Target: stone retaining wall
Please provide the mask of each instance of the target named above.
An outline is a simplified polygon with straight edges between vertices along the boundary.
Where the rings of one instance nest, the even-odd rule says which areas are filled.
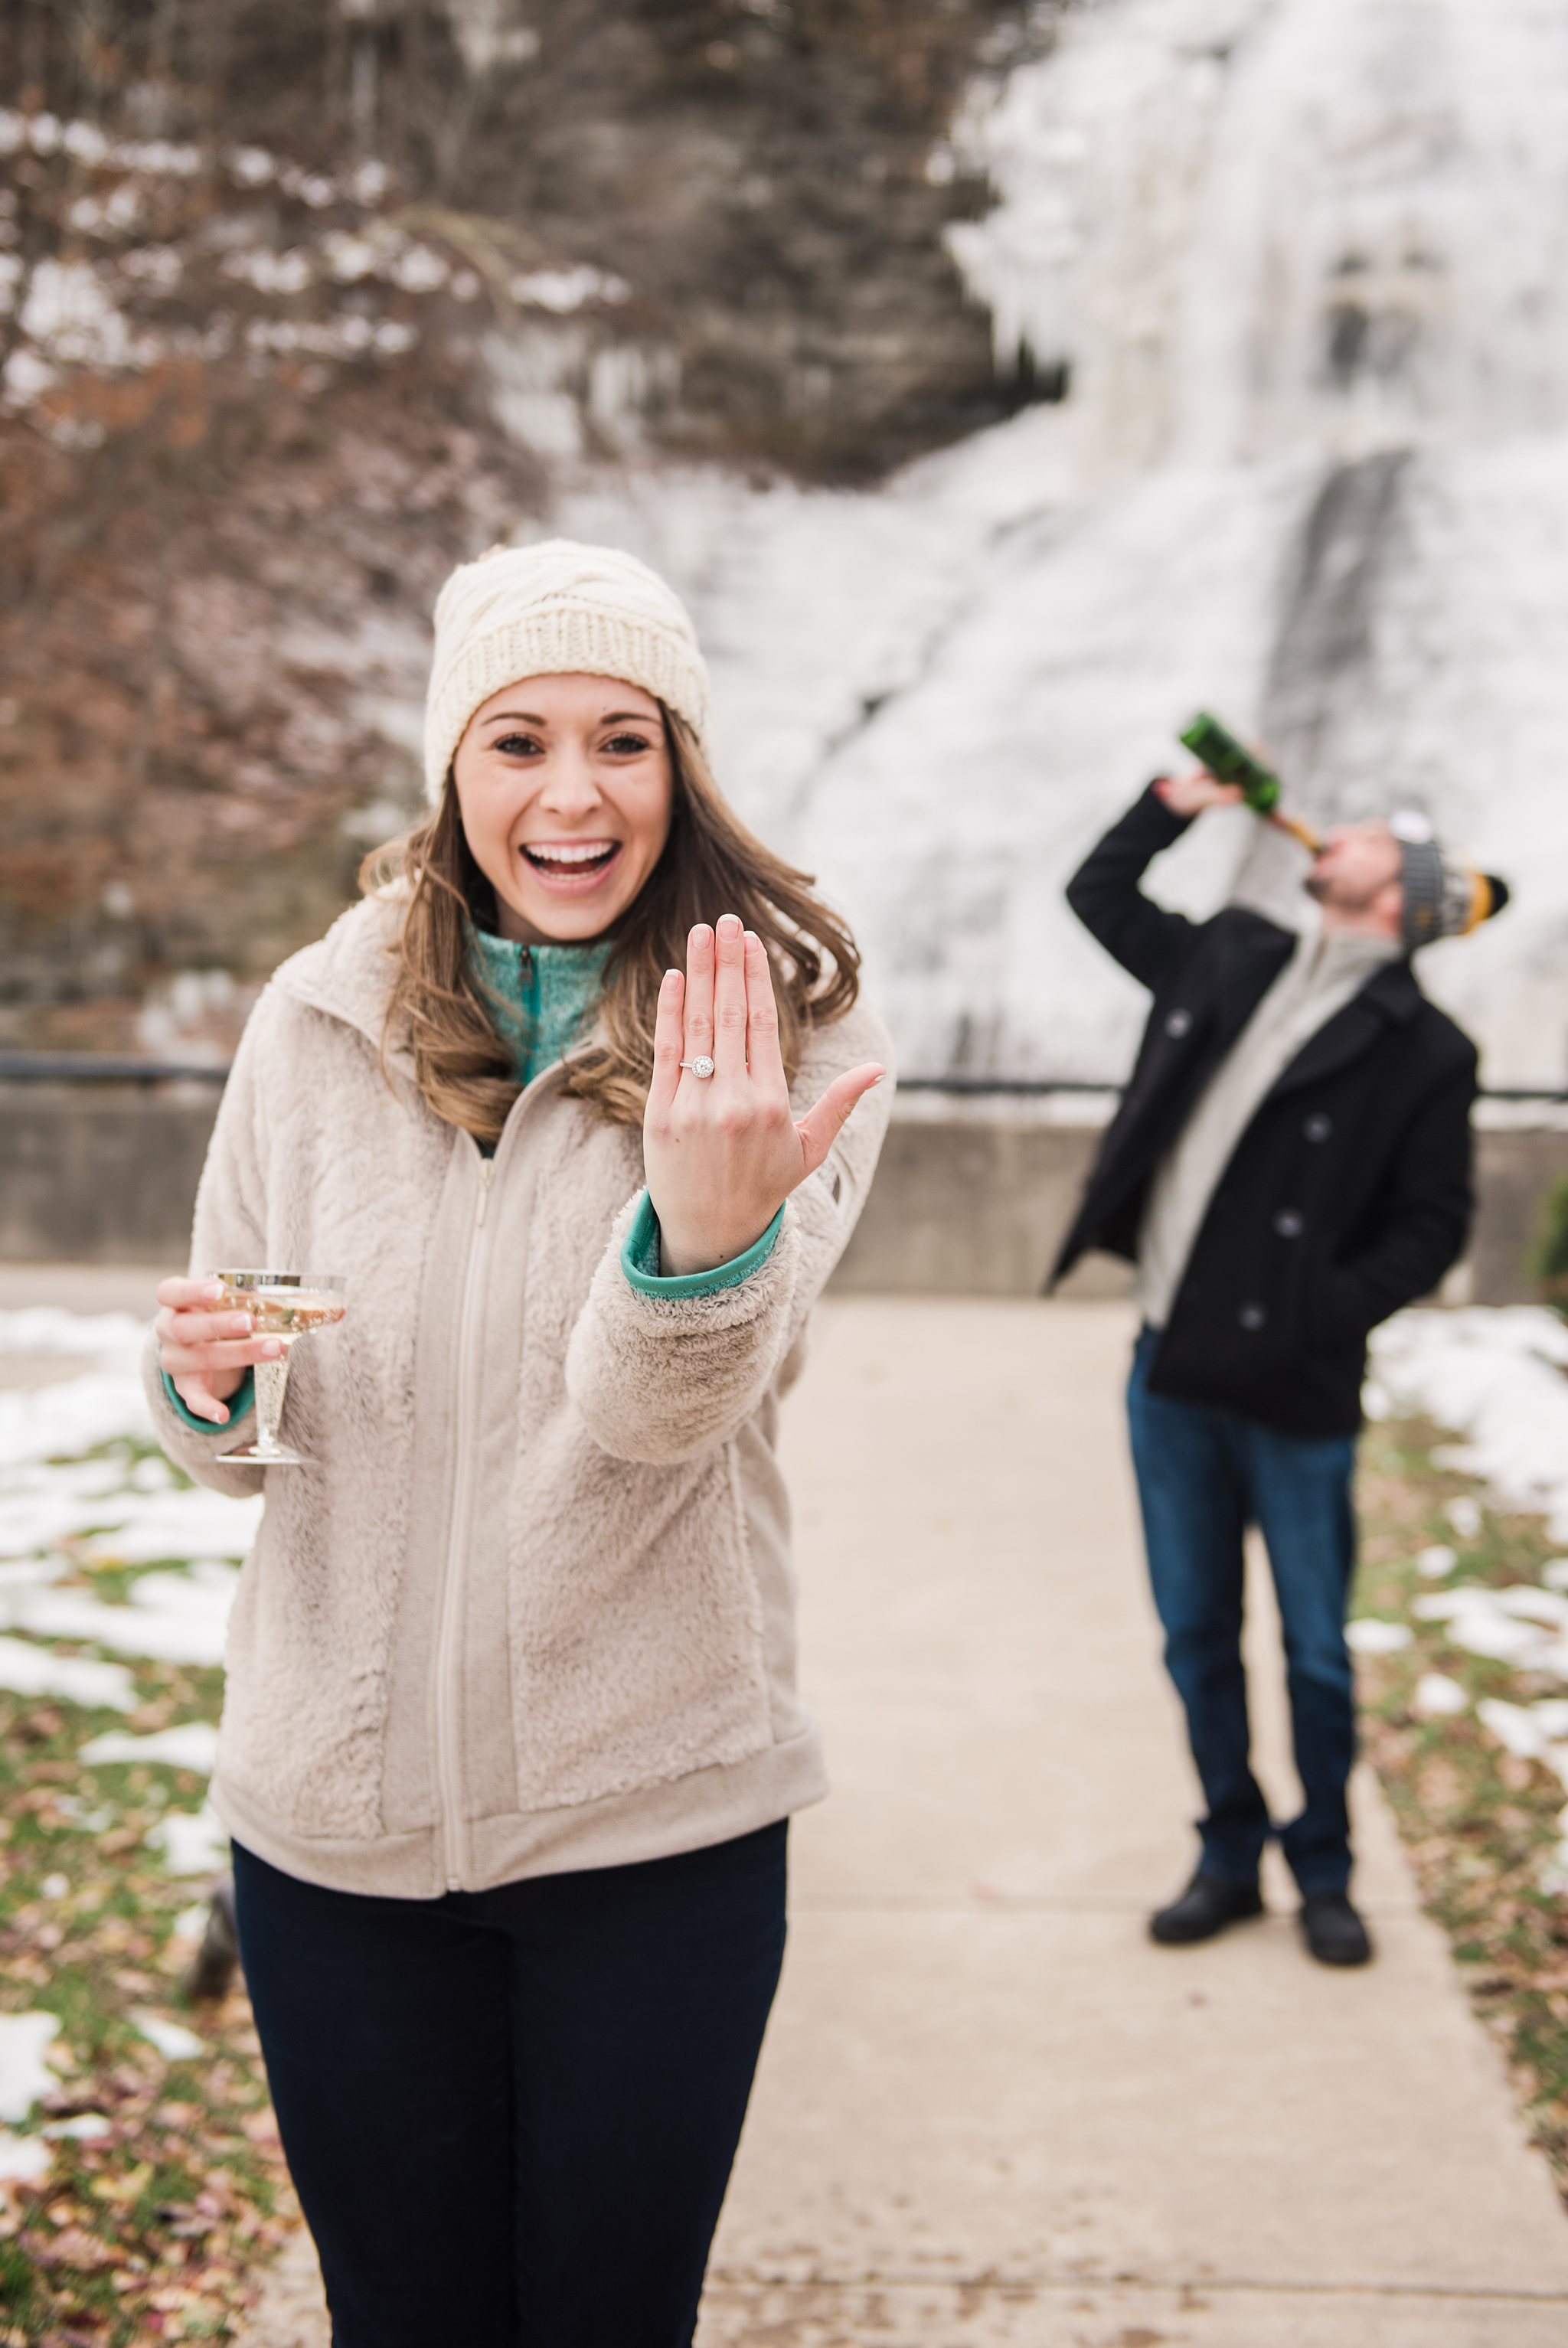
[[[1063,1102],[947,1101],[916,1095],[899,1103],[869,1204],[833,1283],[839,1291],[1026,1295],[1037,1293],[1099,1142],[1098,1124],[1059,1122]],[[0,1261],[184,1264],[194,1192],[216,1105],[216,1093],[191,1086],[150,1091],[110,1086],[0,1085]],[[1548,1186],[1568,1175],[1568,1130],[1529,1128],[1478,1132],[1480,1207],[1469,1264],[1446,1292],[1491,1303],[1530,1301],[1535,1292],[1522,1264]],[[1091,1259],[1075,1273],[1068,1293],[1123,1293],[1126,1268],[1108,1259]]]

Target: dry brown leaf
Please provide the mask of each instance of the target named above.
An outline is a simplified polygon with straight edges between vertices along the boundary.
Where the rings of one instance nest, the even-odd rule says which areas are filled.
[[[97,2271],[107,2266],[122,2263],[125,2253],[101,2241],[77,2225],[70,2225],[50,2241],[34,2250],[32,2253],[36,2263],[47,2271],[64,2265],[86,2272]]]

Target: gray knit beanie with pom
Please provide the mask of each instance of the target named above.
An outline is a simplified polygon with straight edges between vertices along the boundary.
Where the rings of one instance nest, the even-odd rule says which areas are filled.
[[[1389,826],[1399,847],[1403,893],[1402,938],[1408,952],[1441,937],[1466,934],[1501,911],[1512,893],[1501,877],[1481,872],[1436,837],[1429,819],[1416,812],[1401,812],[1389,819]]]

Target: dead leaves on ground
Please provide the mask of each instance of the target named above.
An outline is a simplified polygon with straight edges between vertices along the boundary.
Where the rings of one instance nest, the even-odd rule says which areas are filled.
[[[1357,1493],[1365,1537],[1356,1608],[1410,1622],[1413,1645],[1392,1655],[1358,1658],[1364,1744],[1389,1799],[1428,1909],[1445,1928],[1472,2003],[1505,2055],[1521,2104],[1568,2200],[1568,1900],[1541,1889],[1541,1874],[1560,1837],[1564,1788],[1552,1770],[1503,1751],[1475,1717],[1474,1704],[1488,1695],[1520,1704],[1563,1694],[1562,1687],[1452,1644],[1447,1624],[1413,1616],[1411,1601],[1435,1585],[1416,1570],[1414,1554],[1428,1544],[1446,1543],[1460,1554],[1447,1581],[1538,1584],[1552,1550],[1541,1518],[1483,1511],[1480,1530],[1470,1539],[1456,1532],[1446,1505],[1458,1498],[1485,1498],[1470,1480],[1431,1466],[1432,1447],[1448,1438],[1429,1425],[1385,1423],[1367,1430]],[[1416,1704],[1417,1683],[1433,1672],[1459,1681],[1471,1702],[1464,1713],[1428,1716]]]
[[[176,1921],[203,1891],[201,1880],[171,1879],[152,1866],[144,1838],[171,1804],[192,1807],[201,1789],[197,1777],[161,1766],[83,1768],[77,1753],[105,1717],[0,1694],[0,1778],[8,1829],[0,1838],[0,2007],[54,2012],[63,2033],[51,2060],[59,2082],[34,2116],[52,2139],[53,2168],[36,2182],[0,2184],[0,2348],[151,2348],[158,2342],[230,2340],[256,2295],[260,2273],[295,2215],[248,2003],[242,1993],[195,2012],[180,2003],[179,1976],[191,1947],[174,1937]],[[216,1714],[220,1675],[150,1663],[135,1667],[143,1704],[132,1724],[146,1728]],[[161,2013],[204,2041],[201,2054],[170,2061],[144,2038],[130,2017],[133,2007]],[[88,2114],[108,2127],[77,2138],[58,2131]]]

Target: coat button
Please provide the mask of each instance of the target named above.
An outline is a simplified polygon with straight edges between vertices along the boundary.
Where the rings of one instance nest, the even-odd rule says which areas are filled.
[[[1326,1114],[1315,1113],[1305,1120],[1303,1130],[1305,1138],[1314,1143],[1322,1143],[1329,1138],[1333,1130],[1332,1119]]]
[[[1240,1325],[1245,1330],[1254,1333],[1261,1330],[1265,1325],[1267,1315],[1264,1308],[1261,1303],[1249,1303],[1241,1306],[1238,1315]]]
[[[1274,1218],[1274,1227],[1277,1234],[1287,1239],[1293,1239],[1301,1235],[1305,1228],[1305,1217],[1297,1210],[1286,1209],[1279,1211]]]
[[[1191,1012],[1183,1008],[1173,1009],[1167,1016],[1164,1025],[1167,1035],[1175,1039],[1183,1038],[1191,1030],[1193,1023]]]

